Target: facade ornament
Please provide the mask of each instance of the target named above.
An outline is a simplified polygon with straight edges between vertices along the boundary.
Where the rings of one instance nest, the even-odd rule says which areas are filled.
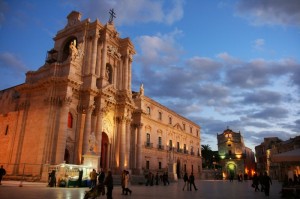
[[[119,60],[121,58],[121,54],[118,52],[118,48],[111,45],[108,45],[107,48],[107,53],[118,58]]]
[[[89,152],[93,152],[97,142],[96,139],[95,134],[96,133],[92,132],[91,133],[89,136],[89,142],[88,140],[89,145],[88,146]]]
[[[76,46],[76,41],[75,39],[70,43],[69,48],[69,57],[70,61],[75,61],[75,60],[78,55],[78,50]]]
[[[144,96],[144,88],[142,83],[140,86],[140,88],[139,95],[142,96]]]

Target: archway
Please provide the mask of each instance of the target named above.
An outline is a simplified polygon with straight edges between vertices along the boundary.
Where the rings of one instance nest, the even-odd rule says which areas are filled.
[[[177,162],[176,171],[178,179],[181,178],[181,170],[180,159],[177,159]]]
[[[108,149],[109,141],[107,134],[104,132],[102,132],[102,136],[101,151],[100,163],[100,167],[104,169],[105,170],[107,170],[108,153]]]
[[[226,172],[228,177],[232,176],[235,177],[237,173],[236,172],[236,165],[233,163],[228,163],[226,167]]]

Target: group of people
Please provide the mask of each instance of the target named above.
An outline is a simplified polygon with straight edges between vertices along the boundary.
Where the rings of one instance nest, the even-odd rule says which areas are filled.
[[[107,176],[105,176],[105,173],[101,168],[98,174],[94,168],[90,173],[91,186],[89,187],[91,188],[89,192],[91,193],[95,192],[99,195],[105,195],[105,191],[108,199],[112,199],[113,183],[113,181],[112,172],[110,171],[107,172]],[[105,190],[105,185],[106,186],[106,192]]]
[[[164,185],[168,185],[170,184],[168,176],[168,172],[166,172],[161,175],[158,174],[158,171],[155,175],[151,172],[149,172],[149,173],[145,175],[146,182],[145,185],[148,186],[159,185],[161,181],[163,184]]]
[[[258,176],[256,173],[253,175],[252,182],[252,186],[255,190],[255,192],[258,191],[264,192],[266,196],[269,196],[270,190],[270,185],[272,185],[272,181],[270,177],[268,176],[267,172],[264,172],[264,174],[260,173]],[[261,185],[259,190],[259,184]]]
[[[194,187],[195,192],[196,191],[198,190],[195,184],[195,178],[193,174],[193,171],[190,175],[189,177],[186,171],[183,178],[184,181],[183,192],[186,186],[187,187],[187,191],[192,191],[192,187]]]

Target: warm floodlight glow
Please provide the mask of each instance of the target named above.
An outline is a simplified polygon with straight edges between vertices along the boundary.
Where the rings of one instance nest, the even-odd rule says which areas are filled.
[[[236,156],[237,158],[241,158],[243,156],[241,154],[237,154]]]

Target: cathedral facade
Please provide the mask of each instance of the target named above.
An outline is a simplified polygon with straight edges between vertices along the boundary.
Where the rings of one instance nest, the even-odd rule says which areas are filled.
[[[179,178],[183,172],[194,172],[195,176],[200,176],[202,162],[200,148],[200,126],[144,95],[143,84],[138,92],[131,91],[131,76],[133,57],[135,50],[133,45],[129,38],[120,38],[111,19],[105,26],[98,19],[93,22],[88,19],[82,20],[79,12],[73,11],[68,16],[67,25],[54,36],[54,48],[49,50],[45,64],[35,71],[27,71],[25,83],[17,86],[0,91],[0,163],[6,165],[9,176],[21,174],[25,164],[28,175],[35,172],[36,168],[29,165],[55,165],[63,163],[78,165],[85,164],[87,155],[99,157],[98,168],[109,169],[117,174],[126,169],[136,174],[142,174],[147,171],[164,171],[168,168],[172,167]]]

